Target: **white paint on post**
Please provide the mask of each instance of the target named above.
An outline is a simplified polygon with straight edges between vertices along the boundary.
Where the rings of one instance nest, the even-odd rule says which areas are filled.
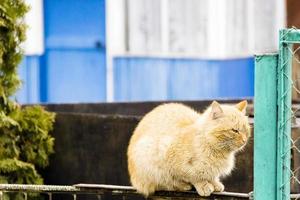
[[[106,41],[108,53],[117,53],[124,52],[125,50],[125,40],[126,35],[125,31],[126,27],[125,14],[125,0],[108,0],[110,1],[106,1],[106,35],[107,41]]]
[[[125,10],[125,0],[110,0],[106,2],[106,76],[107,80],[106,89],[106,101],[110,102],[114,101],[114,75],[113,60],[114,56],[120,53],[124,53],[126,49],[125,44],[126,36],[125,29],[126,31]]]
[[[30,11],[26,14],[25,18],[26,24],[27,22],[28,28],[26,34],[27,38],[23,45],[23,47],[25,51],[25,55],[31,56],[36,55],[42,55],[44,52],[44,35],[43,8],[43,0],[26,0],[26,2],[30,7]]]

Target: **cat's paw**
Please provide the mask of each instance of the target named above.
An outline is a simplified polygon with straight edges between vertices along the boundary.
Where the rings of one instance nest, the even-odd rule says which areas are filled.
[[[214,184],[214,191],[219,192],[223,192],[224,190],[224,185],[220,182],[214,182],[213,186]]]
[[[214,186],[210,183],[208,181],[204,181],[199,183],[198,183],[194,185],[197,191],[200,196],[210,196],[211,194],[214,190]]]
[[[182,182],[178,183],[177,183],[175,188],[177,189],[175,190],[184,191],[188,191],[192,189],[192,186],[190,184]]]
[[[188,184],[187,184],[181,188],[183,191],[188,191],[192,189],[192,186]]]

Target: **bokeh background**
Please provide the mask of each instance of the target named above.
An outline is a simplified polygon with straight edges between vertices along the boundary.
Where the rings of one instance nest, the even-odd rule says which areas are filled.
[[[32,7],[26,18],[29,27],[27,35],[28,39],[24,45],[26,55],[20,67],[19,73],[24,83],[16,98],[21,103],[65,103],[88,102],[138,101],[161,100],[196,100],[216,98],[228,98],[232,99],[250,97],[254,96],[254,53],[273,52],[278,49],[278,32],[280,28],[300,25],[300,16],[296,9],[300,7],[300,1],[292,0],[177,0],[26,0]]]

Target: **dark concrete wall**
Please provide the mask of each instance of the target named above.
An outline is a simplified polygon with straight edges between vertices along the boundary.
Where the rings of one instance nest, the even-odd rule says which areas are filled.
[[[154,101],[152,102],[131,102],[109,103],[102,103],[80,104],[48,104],[44,105],[48,110],[56,112],[81,113],[90,113],[110,115],[118,114],[121,115],[128,115],[141,116],[148,112],[156,106],[165,103],[172,102],[170,101]],[[210,105],[212,101],[210,100],[206,100],[202,101],[172,101],[175,102],[183,103],[190,106],[199,111],[202,111]],[[249,104],[248,111],[249,115],[253,116],[252,100],[248,99]],[[222,99],[217,102],[224,103],[236,103],[242,100],[226,100]]]
[[[56,119],[55,128],[52,134],[55,138],[55,154],[50,159],[50,166],[44,172],[45,182],[48,184],[65,184],[88,183],[99,183],[110,184],[129,185],[126,167],[126,150],[130,136],[139,119],[132,117],[107,116],[90,114],[78,114],[58,113]]]

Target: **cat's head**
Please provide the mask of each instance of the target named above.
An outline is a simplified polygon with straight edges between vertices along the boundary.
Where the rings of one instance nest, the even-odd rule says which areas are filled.
[[[242,101],[235,105],[220,105],[218,102],[214,101],[208,109],[204,112],[206,126],[205,131],[207,135],[215,147],[222,149],[226,151],[235,151],[239,150],[243,148],[247,142],[250,135],[250,128],[247,115],[246,115],[247,101]]]

